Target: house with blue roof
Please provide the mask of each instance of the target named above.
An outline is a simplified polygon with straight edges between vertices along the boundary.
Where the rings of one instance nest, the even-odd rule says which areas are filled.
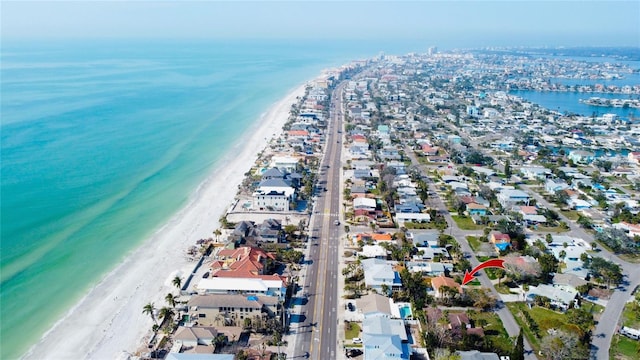
[[[394,266],[397,263],[375,258],[366,259],[361,262],[364,272],[364,279],[366,286],[371,288],[383,294],[382,285],[386,285],[390,291],[397,291],[401,289],[402,285],[400,277],[398,272],[394,270]]]
[[[411,351],[406,328],[402,319],[391,319],[386,315],[382,313],[371,313],[366,315],[362,323],[364,358],[365,360],[394,359],[409,359]]]

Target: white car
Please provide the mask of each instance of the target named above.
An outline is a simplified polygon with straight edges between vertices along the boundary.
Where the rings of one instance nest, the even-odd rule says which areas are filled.
[[[352,341],[355,344],[362,344],[362,339],[360,338],[353,338]]]
[[[339,224],[340,226],[340,221],[339,220],[335,220],[334,223],[334,225],[338,226]]]

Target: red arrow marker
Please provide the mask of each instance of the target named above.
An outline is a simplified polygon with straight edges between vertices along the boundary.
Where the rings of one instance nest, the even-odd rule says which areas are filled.
[[[491,259],[482,263],[477,266],[470,272],[467,270],[465,273],[464,278],[462,282],[462,286],[466,284],[474,279],[474,274],[480,270],[485,268],[492,267],[503,268],[504,270],[504,260],[502,259]]]

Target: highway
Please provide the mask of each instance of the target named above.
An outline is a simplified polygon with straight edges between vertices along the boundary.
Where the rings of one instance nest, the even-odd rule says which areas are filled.
[[[342,227],[339,213],[341,188],[340,182],[342,138],[341,134],[342,124],[342,104],[341,97],[344,83],[335,88],[332,95],[329,126],[327,132],[325,151],[318,175],[319,188],[328,190],[319,192],[311,222],[311,245],[304,283],[304,293],[308,294],[308,302],[303,308],[305,319],[295,339],[296,343],[293,358],[303,358],[308,357],[312,359],[337,359],[337,319],[338,289],[339,241]],[[336,219],[341,225],[335,224]]]

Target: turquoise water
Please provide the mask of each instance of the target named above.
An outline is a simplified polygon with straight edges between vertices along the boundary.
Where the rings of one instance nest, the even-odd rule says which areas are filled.
[[[299,42],[164,42],[146,43],[102,41],[94,43],[62,42],[34,43],[3,42],[1,68],[1,184],[0,359],[18,358],[105,274],[180,208],[225,152],[269,106],[298,85],[318,75],[321,70],[354,59],[373,56],[379,51],[416,51],[408,47],[385,48],[373,43]]]
[[[402,319],[407,319],[411,317],[412,317],[412,312],[410,306],[403,306],[399,308],[399,311]]]

